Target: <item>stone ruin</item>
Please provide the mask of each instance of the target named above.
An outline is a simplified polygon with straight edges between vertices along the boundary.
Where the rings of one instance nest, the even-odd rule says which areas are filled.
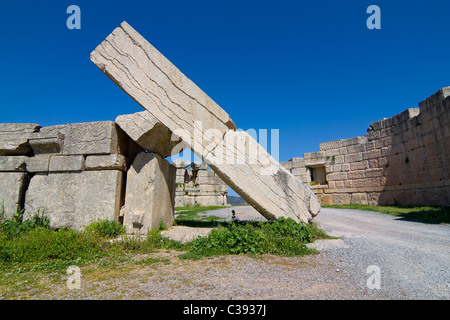
[[[419,108],[408,109],[394,116],[371,123],[364,136],[321,143],[319,152],[304,153],[303,158],[294,158],[281,164],[311,188],[323,204],[358,204],[420,206],[450,206],[450,87],[446,87],[419,103]]]
[[[157,228],[162,221],[170,227],[174,220],[174,206],[201,205],[227,205],[227,184],[267,219],[289,217],[297,221],[310,221],[320,212],[320,204],[344,204],[351,203],[449,206],[450,202],[450,88],[444,88],[419,104],[419,108],[409,109],[393,117],[372,123],[365,136],[320,143],[320,152],[313,152],[280,164],[276,161],[246,132],[237,130],[229,115],[124,21],[91,54],[91,60],[122,89],[146,110],[138,113],[118,116],[116,120],[42,127],[36,124],[0,124],[0,208],[8,217],[19,209],[25,209],[25,220],[43,210],[54,227],[82,228],[94,221],[104,219],[122,222],[128,233],[145,235],[149,230]],[[203,162],[187,162],[178,160],[171,164],[165,158],[179,153],[189,147]]]
[[[24,219],[29,219],[37,212],[44,211],[52,227],[82,229],[93,221],[106,220],[122,221],[128,234],[145,235],[149,230],[157,228],[161,221],[171,227],[174,219],[174,206],[195,205],[226,205],[227,184],[267,219],[274,219],[283,216],[299,221],[309,221],[320,212],[319,200],[309,188],[276,161],[246,132],[238,131],[228,114],[124,21],[91,54],[91,60],[111,79],[146,110],[141,112],[117,117],[115,122],[107,121],[42,127],[36,124],[0,124],[0,208],[8,218],[19,209],[25,209]],[[165,158],[179,153],[188,146],[204,163],[191,163],[175,162],[173,166]]]
[[[18,210],[25,209],[24,219],[29,219],[39,211],[44,212],[51,222],[52,227],[58,228],[65,227],[79,229],[96,220],[108,220],[123,221],[128,233],[145,234],[147,230],[157,228],[161,220],[167,225],[173,225],[174,206],[195,205],[226,205],[227,185],[217,177],[208,175],[211,171],[204,164],[192,163],[196,175],[203,179],[193,179],[194,185],[190,185],[190,181],[186,181],[188,195],[177,195],[179,169],[163,158],[170,155],[166,144],[156,145],[170,134],[162,127],[152,133],[152,138],[134,140],[115,123],[110,121],[80,123],[45,127],[35,124],[0,124],[0,210],[5,212],[7,219]],[[137,114],[120,116],[115,120],[134,137],[134,131],[126,126],[123,119],[143,116]],[[147,141],[152,141],[153,145],[149,145]]]
[[[208,170],[206,163],[198,161],[191,162],[180,160],[176,160],[171,163],[176,167],[176,184],[175,207],[196,206],[223,206],[227,205],[228,186],[212,170]]]
[[[171,132],[182,140],[183,145],[189,148],[213,170],[219,177],[262,215],[268,219],[275,219],[279,217],[289,217],[297,221],[310,221],[320,212],[320,204],[315,194],[298,179],[283,167],[246,132],[237,130],[236,126],[228,114],[127,23],[123,22],[90,54],[91,61],[135,101],[148,111],[147,115],[152,117]]]

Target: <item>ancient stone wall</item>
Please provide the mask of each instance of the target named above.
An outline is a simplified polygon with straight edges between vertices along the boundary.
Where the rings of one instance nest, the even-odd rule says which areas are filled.
[[[170,149],[177,144],[170,142],[171,133],[162,125],[149,120],[146,114],[139,114],[119,116],[116,122],[107,121],[61,125],[45,127],[35,124],[0,124],[0,210],[7,219],[19,210],[25,209],[24,219],[29,219],[38,212],[43,213],[50,219],[51,226],[57,228],[63,227],[80,229],[97,220],[108,220],[123,221],[128,233],[145,235],[149,229],[158,228],[161,220],[168,226],[173,224],[175,200],[175,187],[177,191],[177,205],[226,205],[227,186],[210,170],[203,163],[191,163],[191,169],[183,170],[183,182],[175,174],[180,172],[164,158],[170,155]]]
[[[137,149],[124,133],[112,121],[82,123],[44,127],[34,124],[0,124],[0,203],[7,219],[19,209],[25,209],[24,219],[28,219],[38,212],[45,212],[53,227],[63,227],[80,228],[98,219],[118,220],[119,212],[124,200],[123,195],[124,178],[127,167],[127,158]]]
[[[450,206],[450,87],[442,89],[427,99],[419,103],[419,108],[408,109],[390,118],[386,118],[370,124],[365,136],[320,143],[320,152],[306,153],[303,158],[294,158],[282,165],[304,182],[310,184],[312,189],[320,199],[322,204],[347,204],[351,203],[387,205],[417,205]]]
[[[176,174],[176,187],[175,206],[177,207],[201,205],[202,206],[218,206],[227,205],[227,201],[228,187],[213,171],[208,169],[207,165],[203,162],[189,162],[177,160],[172,163],[177,169]]]

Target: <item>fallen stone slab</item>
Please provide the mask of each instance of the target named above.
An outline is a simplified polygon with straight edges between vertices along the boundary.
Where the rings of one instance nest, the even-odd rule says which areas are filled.
[[[265,218],[273,219],[283,216],[292,218],[297,221],[310,221],[320,210],[319,201],[312,191],[271,157],[256,141],[241,131],[236,135],[236,127],[229,115],[128,24],[124,22],[117,28],[91,53],[91,60],[111,79],[145,109],[185,142],[188,147],[208,164],[220,178],[228,184],[250,204],[254,206]],[[250,151],[242,151],[239,147],[242,143],[230,143],[235,138],[242,140],[245,147],[251,147]],[[253,146],[257,147],[255,153]]]
[[[203,155],[209,152],[220,140],[225,132],[236,127],[228,114],[205,93],[189,79],[127,23],[123,22],[120,26],[113,31],[91,54],[91,61],[95,64],[121,88],[172,132],[182,138],[197,155]],[[209,130],[210,135],[206,136],[202,133]]]
[[[207,155],[205,161],[220,177],[220,178],[267,219],[276,219],[282,216],[289,217],[297,221],[311,221],[320,211],[320,204],[314,193],[281,165],[245,131],[229,131],[225,136],[223,141],[215,148],[214,152]]]
[[[115,121],[117,125],[135,141],[142,148],[150,152],[158,154],[164,158],[180,153],[184,148],[177,147],[180,143],[179,138],[175,141],[172,140],[172,132],[164,125],[155,118],[147,111],[143,111],[137,113],[118,116]],[[181,145],[185,146],[182,142]]]

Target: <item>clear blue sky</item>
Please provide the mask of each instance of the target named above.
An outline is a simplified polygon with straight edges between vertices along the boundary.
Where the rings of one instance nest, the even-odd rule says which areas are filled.
[[[450,86],[450,1],[372,0],[312,1],[262,0],[104,1],[60,0],[55,1],[2,1],[0,5],[1,46],[0,55],[0,122],[29,122],[48,125],[116,119],[116,115],[141,111],[140,107],[89,61],[90,52],[116,27],[125,20],[139,32],[222,107],[228,112],[240,129],[280,129],[280,161],[318,150],[320,142],[363,135],[370,122],[389,117],[411,107],[417,107],[418,102],[445,86]],[[68,30],[66,8],[73,3],[81,8],[81,30]],[[381,8],[381,30],[368,30],[366,8],[373,3]]]

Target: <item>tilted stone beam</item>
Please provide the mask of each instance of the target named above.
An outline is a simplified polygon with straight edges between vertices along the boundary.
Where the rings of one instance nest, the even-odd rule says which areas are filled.
[[[180,137],[192,151],[207,162],[216,173],[221,178],[265,217],[271,219],[283,216],[292,218],[298,221],[310,221],[321,209],[317,198],[311,190],[278,163],[260,146],[244,132],[236,132],[236,127],[228,114],[128,24],[124,22],[117,28],[91,53],[91,60],[110,78],[139,104],[175,134]],[[243,149],[239,146],[254,145],[258,148]],[[237,137],[237,145],[231,142]],[[234,139],[224,139],[230,136]],[[234,156],[229,155],[234,152]]]

